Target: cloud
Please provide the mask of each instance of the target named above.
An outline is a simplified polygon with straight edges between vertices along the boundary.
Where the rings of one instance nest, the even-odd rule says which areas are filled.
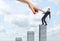
[[[35,5],[39,5],[37,4],[42,2],[42,0],[31,0],[31,2]]]
[[[4,26],[2,25],[0,25],[0,31],[4,29]]]
[[[60,0],[48,0],[48,1],[52,2],[57,5],[59,5],[60,1]]]
[[[7,11],[11,10],[10,9],[10,6],[2,0],[0,0],[0,9]]]
[[[25,20],[16,21],[12,24],[14,24],[20,27],[28,27],[29,25],[29,21],[27,19],[23,19]]]
[[[38,4],[38,0],[31,0],[32,3],[36,5]]]
[[[4,21],[9,23],[14,24],[21,27],[29,27],[27,26],[32,27],[37,27],[37,25],[41,24],[41,19],[43,15],[39,13],[35,15],[34,15],[30,13],[29,15],[20,14],[16,14],[6,15],[4,17]]]
[[[10,23],[12,23],[13,19],[14,19],[13,16],[9,15],[5,15],[4,17],[4,21]]]
[[[60,24],[58,24],[47,30],[48,31],[47,34],[47,38],[48,36],[47,41],[60,41],[59,37],[60,39],[60,31],[59,33],[60,29]],[[56,38],[57,37],[59,38]]]
[[[59,33],[60,28],[60,24],[56,24],[53,26],[54,27],[47,30],[48,36],[50,36],[54,34],[55,32],[55,34]]]
[[[53,15],[57,16],[60,16],[60,11],[56,11],[57,12]]]

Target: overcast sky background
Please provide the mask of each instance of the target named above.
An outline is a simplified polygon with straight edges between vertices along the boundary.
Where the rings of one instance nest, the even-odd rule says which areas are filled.
[[[23,41],[27,41],[26,37],[27,39],[26,35],[27,37],[27,31],[34,31],[35,33],[35,41],[38,41],[38,32],[39,24],[41,24],[41,19],[43,15],[42,12],[40,12],[35,15],[34,15],[27,5],[27,4],[22,3],[17,1],[18,0],[0,0],[0,41],[15,41],[15,38],[18,37],[22,37],[23,39]],[[51,8],[51,20],[47,19],[49,18],[46,19],[48,23],[47,30],[47,40],[50,41],[60,41],[60,0],[32,0],[30,1],[34,3],[34,4],[40,8],[41,8],[46,11],[48,6],[49,7]]]

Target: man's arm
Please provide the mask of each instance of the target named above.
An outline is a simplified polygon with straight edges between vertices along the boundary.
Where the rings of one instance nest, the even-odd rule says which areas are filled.
[[[49,14],[49,19],[51,19],[51,14]]]

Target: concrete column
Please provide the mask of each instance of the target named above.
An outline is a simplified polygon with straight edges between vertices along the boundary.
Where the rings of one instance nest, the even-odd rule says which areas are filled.
[[[47,37],[46,35],[47,31],[46,33],[47,28],[46,30],[47,26],[43,25],[39,25],[39,41],[46,41],[46,37]]]
[[[34,32],[32,31],[28,31],[27,34],[27,41],[34,41]]]
[[[22,41],[22,38],[20,37],[16,37],[16,41]]]

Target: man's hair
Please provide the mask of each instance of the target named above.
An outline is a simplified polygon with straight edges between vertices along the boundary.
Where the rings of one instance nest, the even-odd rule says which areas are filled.
[[[51,9],[49,8],[48,8],[49,10]]]

